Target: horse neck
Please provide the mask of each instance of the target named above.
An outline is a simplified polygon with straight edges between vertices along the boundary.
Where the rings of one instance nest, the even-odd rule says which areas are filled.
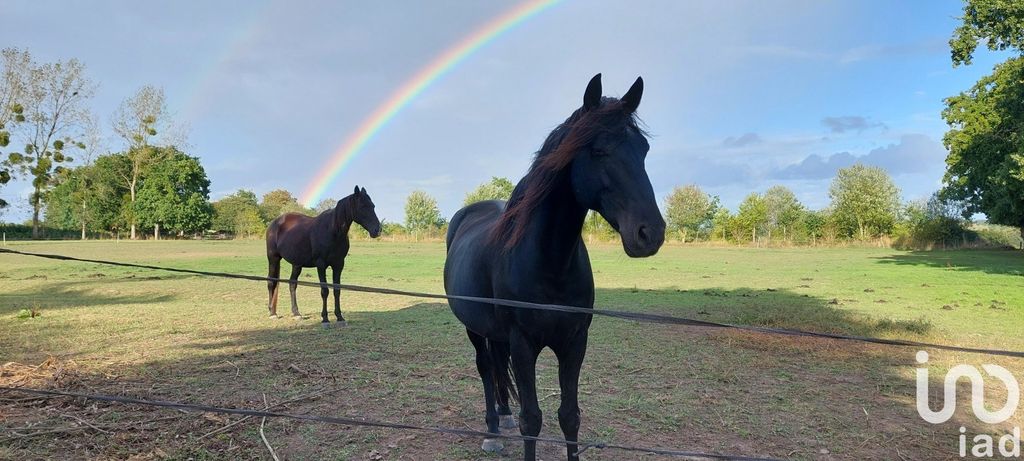
[[[331,225],[334,231],[335,237],[339,239],[343,238],[347,238],[351,225],[354,220],[354,216],[351,207],[350,197],[341,199],[343,206],[334,208],[331,218],[332,220]],[[339,217],[338,213],[341,213]]]
[[[568,178],[568,172],[563,172],[558,179],[555,186],[539,203],[530,216],[522,238],[518,246],[537,257],[538,270],[548,270],[560,274],[573,261],[581,241],[581,233],[588,210],[577,202]]]

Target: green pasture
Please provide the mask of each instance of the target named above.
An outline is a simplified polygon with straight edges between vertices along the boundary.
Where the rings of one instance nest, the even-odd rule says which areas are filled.
[[[319,289],[299,287],[299,303],[306,320],[268,319],[266,284],[262,283],[0,255],[0,384],[34,385],[229,406],[259,408],[313,393],[312,397],[281,405],[277,410],[471,429],[483,429],[482,393],[465,332],[443,303],[426,299],[342,292],[349,328],[319,328]],[[1024,421],[1022,412],[1003,426],[980,424],[963,404],[949,423],[933,426],[921,420],[914,408],[914,349],[648,324],[596,317],[581,380],[582,439],[690,450],[803,459],[955,459],[960,425],[970,433],[1001,434]],[[629,259],[616,244],[591,245],[598,307],[665,314],[732,323],[917,340],[978,347],[1024,350],[1024,254],[1018,251],[951,251],[907,252],[881,248],[812,248],[766,249],[669,245],[651,259]],[[255,418],[207,436],[239,418],[74,401],[31,400],[12,394],[0,394],[0,458],[76,457],[81,458],[203,459],[268,457]],[[485,455],[471,438],[269,420],[263,431],[280,456],[290,459],[519,459],[521,447],[513,443],[501,455]],[[8,243],[9,249],[196,269],[266,275],[262,241],[87,242]],[[442,294],[443,243],[437,242],[355,241],[342,282]],[[557,421],[558,391],[554,356],[545,351],[538,369],[546,436],[561,436]],[[952,363],[999,363],[1024,380],[1024,361],[930,350],[933,384]],[[626,452],[589,450],[587,460],[637,459]],[[543,459],[561,459],[564,447],[542,446]],[[288,313],[287,290],[283,290],[278,313]],[[303,278],[315,281],[315,270],[305,270]],[[47,362],[27,377],[23,370]],[[32,433],[53,429],[58,436]]]

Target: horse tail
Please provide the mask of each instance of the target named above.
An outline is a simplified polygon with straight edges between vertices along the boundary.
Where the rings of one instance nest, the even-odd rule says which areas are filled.
[[[512,375],[512,371],[510,359],[509,343],[495,342],[486,339],[487,349],[492,362],[491,368],[498,400],[507,406],[507,397],[511,397],[514,401],[518,403],[519,399]]]

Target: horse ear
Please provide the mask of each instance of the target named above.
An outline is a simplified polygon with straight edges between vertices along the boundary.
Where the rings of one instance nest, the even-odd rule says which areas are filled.
[[[360,191],[360,189],[358,185],[356,185],[354,191],[354,195],[358,195]]]
[[[362,188],[361,187],[361,192],[363,195],[367,195],[367,192],[365,188],[366,187]]]
[[[642,77],[638,77],[634,83],[623,97],[621,98],[625,111],[630,114],[636,111],[641,101],[643,90],[643,81]]]
[[[591,110],[599,106],[602,93],[601,73],[597,73],[590,81],[585,91],[583,106],[584,110]]]

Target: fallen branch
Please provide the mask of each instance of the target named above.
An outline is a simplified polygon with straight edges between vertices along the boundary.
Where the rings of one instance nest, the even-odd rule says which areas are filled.
[[[112,435],[113,433],[109,431],[105,430],[94,425],[85,420],[74,415],[68,414],[62,414],[64,417],[73,419],[95,430],[105,434]]]
[[[266,420],[266,417],[264,416],[261,421],[259,432],[260,436],[268,450],[269,450],[270,454],[275,461],[280,461],[276,454],[274,450],[265,436],[264,432],[264,428]],[[263,398],[265,405],[264,410],[268,410],[270,407],[267,402],[265,392]]]

